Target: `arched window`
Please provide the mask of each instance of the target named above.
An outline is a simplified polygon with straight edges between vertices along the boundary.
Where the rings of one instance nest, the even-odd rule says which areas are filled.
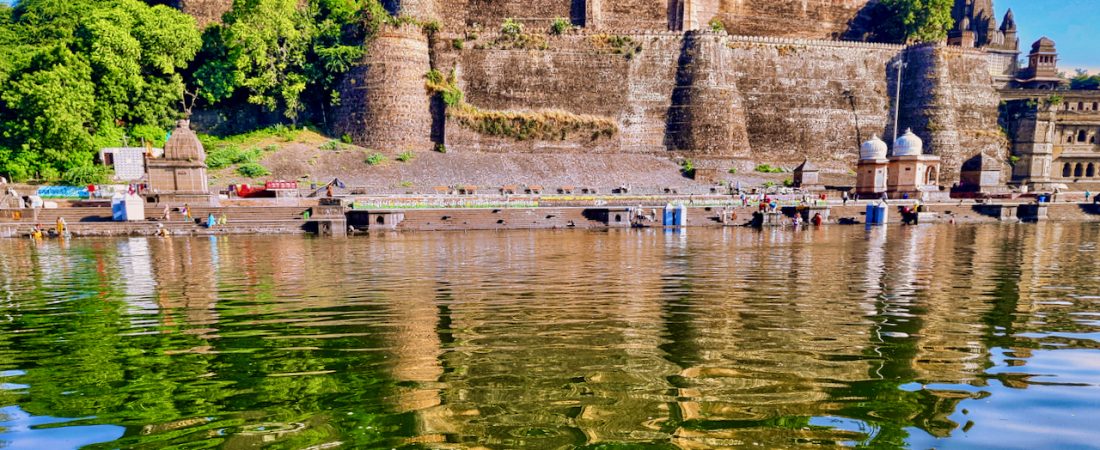
[[[1094,111],[1099,110],[1100,110],[1100,102],[1095,102],[1092,104],[1092,108]]]
[[[1069,143],[1073,143],[1073,136],[1072,131],[1067,137],[1066,142]]]
[[[1093,163],[1089,163],[1087,166],[1086,171],[1086,177],[1090,178],[1095,177],[1095,167]]]
[[[1084,168],[1082,164],[1078,162],[1075,166],[1074,171],[1074,176],[1075,178],[1079,178],[1083,176],[1084,172]]]
[[[933,167],[928,167],[925,185],[930,186],[936,185],[937,178],[936,175],[936,169]]]
[[[1084,104],[1083,102],[1079,102],[1077,108],[1079,110],[1083,110],[1085,109]]]
[[[1085,130],[1079,130],[1078,133],[1078,142],[1086,142],[1087,138],[1087,134]]]
[[[1063,167],[1062,173],[1062,177],[1067,178],[1071,177],[1072,171],[1072,165],[1069,163],[1065,163]]]

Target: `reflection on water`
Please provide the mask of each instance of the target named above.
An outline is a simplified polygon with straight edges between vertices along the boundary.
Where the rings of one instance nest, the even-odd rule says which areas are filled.
[[[275,237],[46,241],[0,240],[0,443],[11,448],[156,448],[172,445],[208,448],[363,448],[367,447],[528,448],[651,446],[659,448],[780,447],[835,445],[1020,448],[1093,446],[1093,418],[1100,415],[1100,260],[1097,225],[1052,225],[874,228],[837,227],[806,231],[694,230],[688,235],[637,231],[402,234],[345,240]]]

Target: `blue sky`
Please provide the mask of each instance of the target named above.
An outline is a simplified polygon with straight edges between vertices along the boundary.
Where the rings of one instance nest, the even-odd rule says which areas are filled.
[[[1072,76],[1074,68],[1083,68],[1100,73],[1100,4],[1100,0],[994,0],[994,5],[1000,20],[1009,8],[1013,10],[1018,26],[1021,42],[1021,48],[1026,55],[1032,43],[1044,35],[1055,41],[1060,54],[1059,68]]]

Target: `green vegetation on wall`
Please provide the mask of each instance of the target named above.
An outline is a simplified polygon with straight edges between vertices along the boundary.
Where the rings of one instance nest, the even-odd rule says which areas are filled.
[[[618,130],[617,126],[611,118],[587,115],[581,115],[559,110],[550,110],[529,112],[482,110],[472,105],[464,104],[448,109],[448,115],[459,124],[478,133],[490,136],[511,138],[519,141],[532,140],[543,140],[548,141],[563,140],[580,137],[594,140],[604,137],[612,137]]]
[[[425,76],[426,80],[425,86],[429,93],[440,95],[447,107],[448,116],[462,126],[484,135],[510,138],[521,141],[530,140],[563,140],[582,137],[594,140],[615,135],[618,131],[617,124],[611,118],[588,115],[580,115],[558,110],[549,110],[534,112],[526,112],[483,110],[465,102],[463,92],[458,86],[454,70],[445,78],[441,72],[433,69]],[[445,148],[440,152],[446,153]]]

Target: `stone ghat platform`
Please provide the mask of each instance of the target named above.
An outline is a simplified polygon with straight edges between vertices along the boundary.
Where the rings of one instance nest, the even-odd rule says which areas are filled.
[[[26,237],[35,225],[52,233],[60,216],[66,220],[68,232],[75,236],[131,236],[154,235],[163,229],[172,235],[274,234],[304,234],[343,235],[346,229],[353,234],[400,231],[441,231],[539,229],[598,229],[640,227],[661,227],[663,204],[561,206],[551,204],[544,206],[418,208],[368,208],[354,209],[341,206],[270,206],[192,207],[192,220],[187,220],[173,210],[169,221],[160,220],[161,208],[151,205],[145,209],[150,220],[133,222],[113,222],[108,208],[75,207],[52,209],[0,210],[0,237]],[[924,205],[920,218],[920,223],[1006,223],[1040,221],[1085,222],[1100,222],[1100,205],[1080,203],[1047,204],[1040,210],[1035,204],[954,202]],[[755,205],[742,206],[740,200],[728,201],[723,204],[685,205],[687,212],[686,227],[716,227],[748,225],[759,208]],[[861,224],[865,222],[866,202],[825,202],[814,206],[811,212],[826,212],[826,224]],[[888,223],[901,223],[904,218],[898,210],[909,203],[891,202]],[[207,227],[205,221],[209,214],[228,219],[226,224]],[[789,215],[799,207],[793,202],[783,206]],[[326,223],[338,227],[335,233],[319,226]],[[702,204],[714,199],[699,199]]]

